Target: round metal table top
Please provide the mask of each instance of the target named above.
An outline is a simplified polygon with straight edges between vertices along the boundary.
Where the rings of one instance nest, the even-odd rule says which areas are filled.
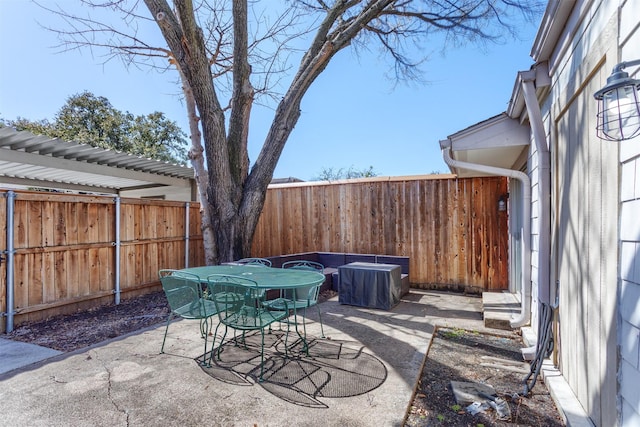
[[[203,281],[206,281],[208,276],[212,274],[220,274],[244,277],[252,280],[256,282],[260,288],[271,289],[282,289],[316,285],[324,281],[325,276],[319,272],[292,268],[285,269],[251,265],[216,265],[212,266],[193,267],[179,270],[184,272],[196,275]]]

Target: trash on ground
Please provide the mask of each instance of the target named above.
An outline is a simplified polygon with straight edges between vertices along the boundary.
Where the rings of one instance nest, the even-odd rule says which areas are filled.
[[[504,399],[497,396],[494,389],[491,385],[469,382],[463,382],[451,381],[451,387],[458,404],[466,406],[465,410],[471,415],[475,415],[479,413],[485,413],[491,409],[495,410],[497,418],[503,421],[507,421],[511,419],[511,412],[508,402]]]
[[[472,382],[451,381],[450,384],[457,404],[461,406],[466,406],[476,401],[480,401],[484,399],[482,393],[492,396],[496,394],[495,389],[490,385]]]
[[[479,413],[484,413],[489,409],[492,407],[485,401],[479,402],[481,401],[476,401],[467,406],[466,409],[467,412],[472,415],[475,415]]]
[[[486,393],[481,393],[482,396],[488,399],[487,403],[495,410],[497,415],[498,419],[505,421],[511,419],[511,414],[508,402],[506,402],[503,398],[492,395],[484,394]]]

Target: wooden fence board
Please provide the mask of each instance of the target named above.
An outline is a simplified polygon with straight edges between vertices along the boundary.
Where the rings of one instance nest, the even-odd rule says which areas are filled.
[[[416,286],[474,291],[508,289],[507,216],[497,211],[498,198],[507,192],[507,180],[499,177],[459,179],[431,177],[399,178],[343,181],[332,183],[301,183],[273,186],[268,191],[266,201],[254,238],[252,249],[252,256],[272,256],[295,252],[323,251],[365,253],[410,256],[410,282]]]
[[[27,301],[22,306],[24,307],[32,305],[42,304],[44,302],[43,287],[43,278],[42,274],[43,270],[43,254],[28,254],[19,257],[25,262],[24,268],[26,270],[22,272],[23,282],[28,285],[28,290]]]
[[[67,289],[68,283],[66,282],[65,265],[65,252],[53,252],[54,268],[54,277],[52,285],[54,294],[54,300],[63,300],[68,298]]]
[[[82,220],[83,231],[86,237],[86,241],[91,242],[100,242],[105,240],[100,236],[99,217],[99,209],[101,206],[91,203],[84,203],[84,214]]]
[[[66,211],[64,214],[65,238],[65,244],[72,245],[79,243],[78,228],[78,213],[79,203],[66,203],[65,206]]]
[[[99,236],[100,242],[115,242],[115,204],[109,204],[107,205],[100,205],[99,220],[100,227],[100,231]]]
[[[82,293],[92,294],[100,292],[102,289],[101,282],[102,278],[101,257],[100,248],[91,248],[88,252],[89,261],[88,268],[88,273],[87,275],[88,281],[85,285],[85,292]]]
[[[120,211],[121,209],[121,225],[120,236],[122,241],[130,241],[135,240],[134,233],[133,222],[134,206],[127,204],[121,204]]]
[[[14,210],[14,245],[16,249],[22,248],[37,247],[43,246],[42,221],[42,203],[38,201],[27,202],[16,196]]]
[[[115,198],[111,196],[92,196],[23,191],[15,191],[13,239],[14,249],[14,326],[26,321],[43,319],[53,315],[67,313],[112,301],[115,290],[116,218]],[[130,199],[121,199],[120,208],[120,287],[124,298],[160,289],[157,273],[160,268],[183,268],[185,264],[186,215],[184,202]],[[203,265],[204,259],[200,226],[199,203],[189,203],[189,265]],[[4,260],[0,265],[0,309],[6,313],[6,268]],[[0,250],[4,250],[6,242],[6,202],[0,205],[0,220],[5,221],[0,228]],[[6,328],[5,318],[0,318],[0,327]],[[0,195],[5,195],[8,191],[0,190]]]
[[[14,228],[13,232],[14,236],[14,246],[17,248],[28,246],[30,240],[34,241],[38,236],[31,237],[35,229],[39,231],[39,227],[28,227],[29,219],[31,214],[30,210],[34,209],[35,207],[26,203],[18,201],[14,199]],[[0,242],[0,247],[4,248],[6,240]],[[7,214],[5,209],[2,210],[5,219]],[[39,244],[39,238],[34,244]],[[0,226],[0,229],[5,228],[4,226]],[[6,203],[5,200],[3,197],[3,203]]]
[[[55,260],[52,252],[47,252],[41,254],[42,266],[41,270],[43,274],[42,281],[42,303],[55,302]],[[34,305],[30,303],[27,305]]]
[[[29,288],[27,285],[30,281],[29,275],[31,271],[28,258],[24,256],[14,257],[14,305],[15,309],[20,309],[29,306]],[[34,289],[32,296],[35,300],[43,290],[40,289]]]
[[[268,190],[263,211],[255,235],[252,250],[253,256],[268,256],[310,251],[325,251],[410,256],[410,280],[414,286],[479,290],[507,289],[507,213],[497,211],[498,197],[507,192],[506,180],[502,178],[446,179],[405,178],[344,181],[330,184],[308,184],[272,187]],[[16,314],[14,324],[72,311],[77,307],[109,302],[115,289],[115,200],[109,197],[17,191],[14,208],[14,307],[26,314]],[[163,268],[183,268],[185,264],[185,238],[188,234],[189,266],[204,265],[204,256],[199,203],[190,203],[187,213],[183,202],[133,199],[120,199],[120,287],[124,297],[160,289],[156,271]],[[2,311],[6,312],[6,269],[4,261],[0,266],[0,294]],[[6,231],[0,226],[0,250],[6,245]],[[0,204],[0,219],[6,218],[6,207]],[[187,214],[189,218],[188,231],[185,223]]]
[[[52,245],[59,246],[66,245],[66,230],[65,211],[65,207],[66,203],[56,203],[54,202],[49,204],[49,207],[52,211],[50,216],[52,221],[54,230],[53,229]]]
[[[68,251],[65,261],[65,268],[67,288],[67,292],[69,297],[77,297],[79,293],[81,277],[81,273],[82,267],[78,262],[79,256],[79,251],[72,250],[74,251]]]

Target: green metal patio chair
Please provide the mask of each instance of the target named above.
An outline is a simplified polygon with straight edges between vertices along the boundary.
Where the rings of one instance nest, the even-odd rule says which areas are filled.
[[[261,335],[260,364],[260,374],[258,378],[259,382],[263,381],[264,363],[264,330],[272,324],[285,318],[290,314],[285,301],[282,310],[269,310],[264,305],[265,292],[259,288],[256,282],[244,277],[214,274],[207,277],[209,294],[216,306],[220,323],[225,326],[225,331],[216,352],[219,360],[222,347],[229,327],[237,331],[242,331],[243,335],[248,331],[260,331]],[[214,358],[215,345],[211,348],[210,361]],[[285,350],[287,345],[288,331],[285,340]]]
[[[272,262],[268,259],[264,258],[244,258],[233,262],[236,264],[251,265],[270,267],[272,266]]]
[[[203,286],[199,277],[196,275],[176,270],[165,269],[159,271],[160,280],[170,308],[171,312],[168,317],[160,354],[163,353],[170,321],[175,317],[180,317],[186,319],[196,319],[200,320],[200,329],[201,337],[205,339],[203,361],[207,353],[208,338],[211,327],[211,323],[210,318],[217,314],[216,307],[213,301],[204,298],[203,293]]]
[[[319,321],[321,328],[321,337],[325,338],[320,309],[318,305],[318,300],[320,289],[322,283],[319,284],[305,287],[299,287],[295,289],[283,289],[280,293],[280,298],[266,303],[267,306],[272,309],[283,309],[282,302],[284,301],[289,309],[303,310],[303,330],[306,342],[306,308],[316,306],[318,310]],[[282,268],[300,269],[314,271],[324,274],[324,266],[318,262],[303,260],[296,260],[283,263]]]

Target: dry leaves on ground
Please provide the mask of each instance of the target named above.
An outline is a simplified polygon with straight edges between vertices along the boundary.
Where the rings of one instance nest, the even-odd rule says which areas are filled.
[[[520,350],[524,345],[520,336],[513,333],[502,336],[480,333],[458,329],[439,328],[434,337],[419,382],[415,397],[409,412],[406,425],[411,427],[424,426],[511,426],[515,425],[555,427],[564,425],[557,409],[548,391],[540,378],[530,394],[525,397],[519,395],[524,392],[523,380],[527,373],[510,371],[522,361],[521,367],[528,369],[528,364],[523,362]],[[503,398],[508,404],[511,417],[501,421],[492,407],[483,412],[472,416],[464,406],[457,403],[451,388],[451,381],[469,382],[490,385],[495,389],[497,396]]]
[[[38,322],[34,322],[21,325],[12,331],[7,337],[11,339],[35,344],[61,351],[67,352],[82,348],[166,321],[169,311],[164,293],[161,291],[122,301],[119,305],[111,304],[75,314],[57,316]]]

